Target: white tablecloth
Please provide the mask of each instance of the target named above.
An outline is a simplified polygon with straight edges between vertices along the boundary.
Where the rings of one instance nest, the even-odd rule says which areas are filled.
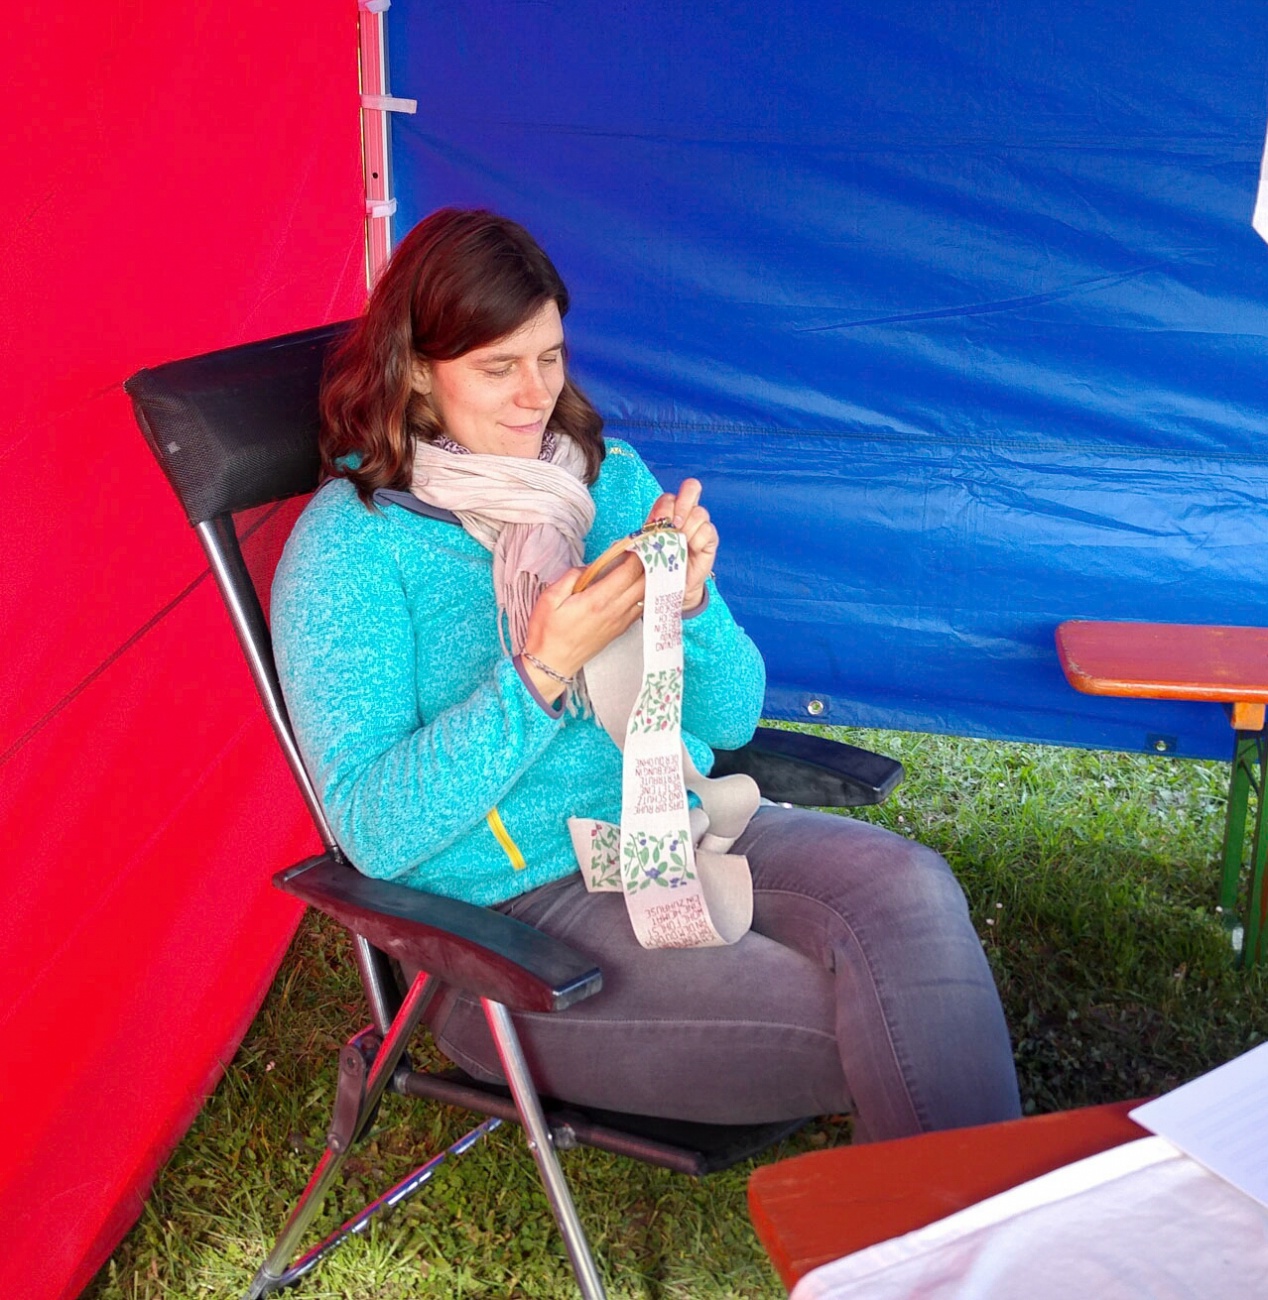
[[[1131,1142],[1062,1168],[907,1235],[883,1242],[813,1270],[794,1288],[790,1300],[1059,1300],[1181,1300],[1188,1297],[1233,1300],[1268,1297],[1268,1210],[1158,1137]]]

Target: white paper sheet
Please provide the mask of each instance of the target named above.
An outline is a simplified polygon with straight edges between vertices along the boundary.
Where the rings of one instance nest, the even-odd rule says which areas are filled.
[[[1221,1300],[1264,1295],[1268,1269],[1268,1211],[1158,1136],[1129,1143],[1064,1167],[909,1234],[886,1241],[823,1266],[803,1276],[789,1300]]]
[[[1143,1127],[1160,1136],[1263,1205],[1268,1206],[1268,1163],[1264,1162],[1262,1130],[1268,1105],[1268,1044],[1264,1044],[1164,1096],[1132,1110],[1129,1116]]]

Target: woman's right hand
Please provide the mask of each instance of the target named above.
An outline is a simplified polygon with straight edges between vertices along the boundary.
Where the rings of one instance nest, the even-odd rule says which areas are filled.
[[[531,614],[523,649],[565,676],[574,677],[590,659],[634,624],[641,615],[645,581],[644,568],[636,556],[627,555],[617,566],[578,594],[572,590],[583,569],[572,568],[543,590]],[[549,677],[525,658],[522,665],[546,701],[553,703],[564,692],[564,684]]]

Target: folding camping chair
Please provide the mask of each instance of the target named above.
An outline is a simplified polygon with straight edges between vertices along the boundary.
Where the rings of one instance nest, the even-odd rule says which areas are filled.
[[[322,838],[326,851],[275,875],[274,884],[342,922],[350,931],[373,1023],[343,1046],[328,1145],[300,1200],[251,1286],[250,1300],[294,1283],[349,1234],[363,1230],[373,1215],[418,1191],[448,1154],[460,1154],[505,1118],[522,1122],[584,1297],[601,1297],[604,1290],[555,1153],[583,1143],[695,1175],[726,1167],[781,1139],[805,1121],[744,1127],[691,1124],[595,1111],[538,1098],[509,1014],[512,1010],[561,1013],[601,989],[602,972],[561,943],[498,912],[361,876],[341,853],[301,760],[278,685],[265,610],[271,573],[250,574],[234,516],[311,493],[319,485],[318,390],[326,351],[347,326],[333,325],[141,371],[126,383],[142,430],[200,538],[274,730]],[[353,1144],[369,1124],[385,1091],[470,1108],[488,1117],[466,1137],[416,1171],[293,1264],[294,1252]],[[761,728],[747,749],[719,756],[719,769],[751,771],[769,799],[842,808],[881,801],[903,776],[900,763],[852,746]],[[412,1069],[402,1054],[442,982],[481,999],[510,1090],[479,1083],[457,1070],[429,1074]],[[422,968],[411,987],[402,991],[394,961]]]

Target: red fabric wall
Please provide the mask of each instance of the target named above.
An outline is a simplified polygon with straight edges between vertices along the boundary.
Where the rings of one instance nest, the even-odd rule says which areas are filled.
[[[0,1093],[9,1132],[0,1179],[0,1295],[35,1300],[76,1295],[135,1217],[157,1167],[192,1119],[257,1008],[297,920],[296,908],[268,886],[270,874],[316,843],[270,735],[195,540],[137,431],[120,383],[138,367],[355,314],[364,298],[355,0],[287,0],[247,8],[206,0],[114,0],[15,7],[7,14],[7,68],[0,80],[0,156],[6,199],[0,211],[0,407],[4,556],[0,564],[0,622],[7,644],[0,696],[0,815],[7,858],[0,883]]]

